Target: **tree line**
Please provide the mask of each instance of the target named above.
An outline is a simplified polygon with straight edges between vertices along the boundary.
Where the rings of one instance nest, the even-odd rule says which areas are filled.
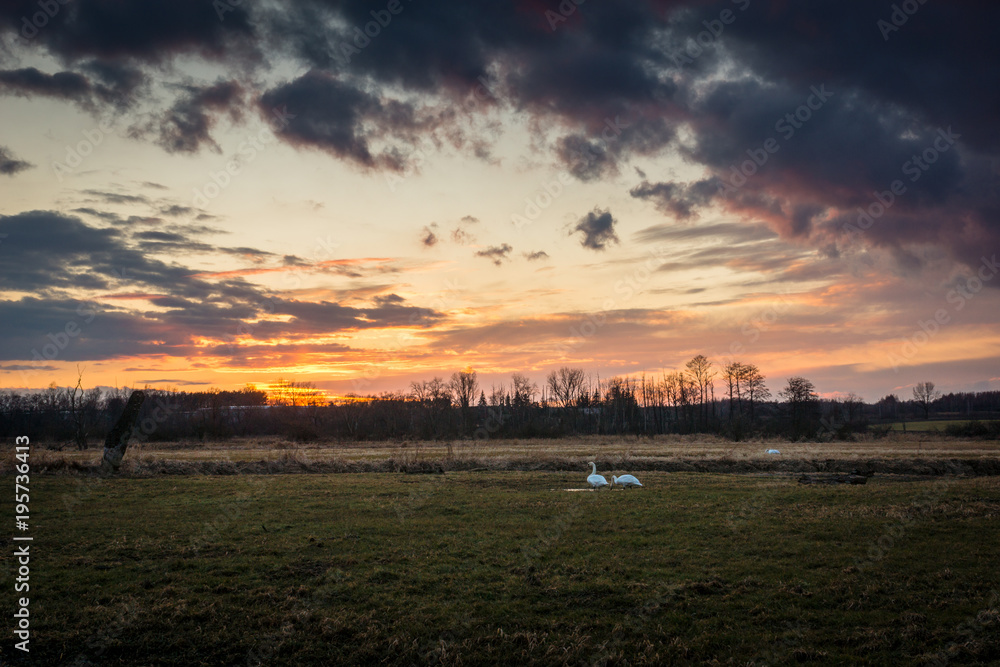
[[[880,424],[935,417],[995,419],[1000,415],[1000,391],[941,395],[930,381],[918,383],[907,400],[891,394],[869,405],[855,394],[821,400],[811,380],[792,376],[773,397],[758,366],[734,360],[720,365],[699,354],[678,370],[652,375],[602,377],[579,368],[565,367],[551,371],[540,386],[521,373],[513,373],[508,381],[482,386],[475,370],[468,368],[444,377],[412,382],[407,391],[347,396],[331,402],[311,383],[280,379],[265,390],[249,385],[240,390],[176,391],[146,390],[149,396],[139,420],[139,440],[213,439],[240,436],[276,436],[299,440],[397,440],[529,437],[557,437],[580,434],[633,435],[712,433],[739,440],[755,436],[783,436],[795,439],[847,438]],[[83,389],[82,374],[75,387],[52,386],[41,392],[0,391],[0,433],[5,437],[28,434],[37,440],[84,449],[102,440],[122,409],[130,390]]]

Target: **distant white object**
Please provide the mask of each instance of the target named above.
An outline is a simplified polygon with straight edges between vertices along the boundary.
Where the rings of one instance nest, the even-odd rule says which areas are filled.
[[[613,476],[613,484],[617,485],[621,485],[625,488],[636,487],[641,487],[643,486],[635,476],[629,474],[621,476]]]
[[[780,454],[780,451],[775,449],[769,449],[765,451],[768,454]]]
[[[596,469],[596,464],[593,462],[589,462],[592,467],[592,474],[588,476],[587,480],[593,489],[598,489],[609,486],[605,477],[597,474]]]

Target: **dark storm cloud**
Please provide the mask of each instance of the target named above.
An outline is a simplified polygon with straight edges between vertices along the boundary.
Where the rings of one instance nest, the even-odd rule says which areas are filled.
[[[476,256],[487,258],[491,260],[497,266],[501,266],[504,261],[508,259],[513,249],[509,244],[504,243],[498,246],[491,246],[483,250],[475,252]]]
[[[281,136],[296,146],[320,149],[365,168],[400,170],[406,165],[406,155],[418,139],[444,124],[456,136],[454,102],[475,94],[479,103],[465,109],[473,113],[502,103],[540,117],[550,117],[567,129],[558,155],[581,180],[616,172],[618,162],[634,151],[647,154],[662,148],[674,135],[673,121],[684,113],[673,101],[679,89],[672,77],[655,68],[669,66],[669,59],[656,44],[656,30],[663,30],[668,18],[662,7],[620,0],[589,8],[586,21],[554,33],[545,18],[545,9],[558,10],[557,1],[519,7],[454,1],[422,5],[402,2],[385,24],[373,23],[372,5],[356,0],[337,4],[310,0],[240,6],[225,3],[153,1],[138,7],[99,0],[79,0],[47,23],[34,42],[101,80],[101,85],[125,94],[141,87],[143,80],[133,63],[159,63],[180,56],[226,61],[235,72],[269,64],[250,44],[261,45],[273,60],[289,56],[312,67],[304,76],[263,93],[261,104],[268,111],[285,106],[295,115]],[[176,107],[161,113],[169,130],[153,139],[169,150],[187,152],[209,144],[198,112]],[[430,96],[443,111],[427,113],[412,102],[388,99],[388,88]],[[15,2],[0,14],[0,24],[18,31],[22,17],[33,9],[31,3]],[[473,152],[489,160],[487,139],[469,139]],[[78,96],[93,84],[80,77]]]
[[[111,91],[119,91],[124,95],[130,94],[146,82],[146,75],[138,68],[110,61],[95,60],[83,63],[82,68],[92,74],[94,78],[107,87]]]
[[[0,264],[0,289],[7,291],[41,292],[78,287],[93,289],[105,289],[112,275],[111,268],[119,268],[125,263],[134,263],[139,259],[138,254],[122,247],[120,243],[121,233],[112,229],[96,229],[85,224],[77,218],[46,211],[33,211],[12,216],[0,216],[0,232],[7,235],[0,249],[3,260]]]
[[[558,119],[571,130],[561,142],[560,157],[579,178],[586,180],[615,171],[617,161],[635,151],[650,155],[673,139],[672,119],[683,113],[672,101],[679,89],[671,77],[655,70],[669,64],[668,56],[655,46],[655,30],[666,25],[664,12],[646,3],[612,2],[590,8],[588,20],[576,30],[551,31],[544,17],[545,9],[558,9],[558,1],[514,8],[486,3],[400,4],[401,10],[384,28],[373,22],[371,5],[362,2],[328,3],[304,0],[289,4],[294,10],[268,15],[269,36],[275,45],[342,83],[337,88],[351,111],[336,108],[334,127],[352,126],[355,114],[373,113],[377,126],[381,111],[345,88],[352,81],[375,81],[380,85],[464,101],[474,95],[470,109],[483,110],[503,103],[536,116]],[[345,130],[334,144],[335,154],[372,166],[359,133]],[[318,144],[314,137],[326,132],[309,132],[305,144]],[[475,150],[488,156],[488,146]],[[394,168],[391,160],[379,166]]]
[[[417,109],[411,104],[378,97],[349,82],[314,69],[295,80],[268,91],[261,97],[260,106],[265,115],[276,109],[288,109],[287,122],[278,131],[280,136],[294,145],[322,150],[362,167],[400,171],[405,165],[405,145],[414,143],[420,129],[433,129],[433,123],[419,119]],[[377,149],[374,143],[389,144]]]
[[[216,116],[225,113],[236,122],[242,117],[241,105],[244,93],[242,86],[237,81],[221,81],[211,86],[186,86],[183,94],[169,110],[153,119],[146,127],[137,128],[137,132],[152,132],[156,134],[155,142],[170,153],[196,153],[204,146],[216,152],[222,152],[210,133],[216,121]]]
[[[732,210],[765,219],[784,235],[805,239],[819,246],[883,245],[900,259],[913,256],[902,247],[931,243],[946,250],[952,258],[969,265],[978,263],[983,247],[1000,247],[1000,201],[990,165],[1000,150],[994,119],[1000,111],[1000,73],[993,65],[1000,56],[991,28],[1000,18],[1000,6],[981,2],[927,3],[898,27],[889,22],[894,9],[874,3],[819,2],[757,5],[740,14],[721,39],[730,59],[755,76],[707,85],[692,104],[694,136],[688,156],[724,181],[770,137],[777,138],[781,148],[742,186],[715,201]],[[885,212],[859,234],[847,231],[858,226],[859,208],[868,209],[896,180],[906,187]],[[716,10],[706,5],[685,16],[678,29],[694,30]],[[833,94],[819,109],[801,109],[815,89],[824,87]],[[798,110],[800,126],[775,124]],[[963,220],[961,231],[954,227],[955,220]]]
[[[93,60],[82,64],[82,69],[89,74],[95,95],[103,102],[121,111],[125,110],[135,102],[141,90],[148,85],[148,77],[138,68],[128,65],[124,65],[108,61]]]
[[[934,127],[952,125],[968,134],[971,145],[981,145],[994,153],[1000,146],[1000,139],[992,129],[996,111],[1000,108],[999,73],[994,65],[1000,58],[1000,45],[994,37],[995,27],[1000,21],[1000,7],[996,3],[968,0],[946,3],[920,3],[919,9],[897,30],[884,33],[878,21],[888,23],[894,7],[877,3],[824,1],[773,4],[744,12],[726,33],[726,45],[741,62],[773,81],[787,80],[793,88],[805,88],[825,81],[834,89],[857,90],[862,97],[904,108],[919,121]],[[710,11],[706,8],[698,12],[704,16]]]
[[[579,220],[572,233],[580,232],[584,235],[581,239],[581,246],[594,250],[605,250],[608,244],[617,244],[619,240],[614,228],[617,221],[608,210],[601,210],[596,208]]]
[[[0,360],[9,361],[82,361],[111,358],[120,355],[126,356],[146,352],[163,354],[182,346],[182,339],[178,336],[163,337],[167,332],[141,317],[83,300],[25,297],[18,300],[0,300],[0,317],[5,322],[4,345],[0,346]],[[30,364],[27,372],[44,370],[44,365]],[[155,339],[165,341],[166,345],[158,345],[148,342]]]
[[[25,97],[46,97],[73,102],[90,111],[96,111],[102,102],[120,111],[127,109],[132,103],[139,88],[145,81],[145,76],[139,70],[96,61],[82,63],[82,68],[89,76],[76,71],[43,72],[34,67],[0,71],[0,92]]]
[[[92,227],[78,218],[47,211],[35,211],[0,217],[0,293],[33,293],[32,297],[0,300],[0,321],[6,322],[1,360],[28,360],[71,321],[82,331],[53,358],[72,361],[144,354],[194,357],[205,353],[193,340],[230,341],[250,323],[253,337],[263,339],[271,335],[294,339],[337,331],[392,326],[428,326],[443,317],[435,311],[411,306],[395,293],[373,299],[372,305],[348,307],[329,302],[311,303],[289,299],[230,274],[208,277],[174,261],[168,263],[150,256],[153,251],[164,251],[172,257],[198,252],[244,257],[258,262],[276,255],[248,247],[216,247],[192,237],[191,231],[214,232],[206,228],[179,226],[162,230],[135,231]],[[288,322],[257,321],[275,314],[292,316]]]
[[[652,200],[659,210],[667,214],[671,214],[682,220],[687,220],[698,215],[696,209],[707,205],[718,192],[719,184],[718,179],[706,179],[689,184],[682,184],[671,182],[651,183],[645,180],[639,185],[630,190],[630,196],[641,199]]]
[[[15,50],[51,54],[65,71],[49,75],[32,68],[5,70],[0,84],[7,93],[54,98],[87,105],[132,99],[179,57],[226,66],[225,80],[244,82],[246,97],[270,117],[273,108],[287,108],[290,116],[278,136],[296,147],[320,150],[365,170],[402,171],[418,143],[442,134],[461,135],[469,118],[500,107],[526,119],[552,149],[552,157],[581,181],[614,177],[635,155],[654,159],[674,150],[705,174],[688,183],[645,181],[631,192],[678,219],[692,219],[711,204],[768,224],[787,238],[844,253],[857,245],[881,246],[903,259],[919,244],[940,246],[955,260],[974,265],[982,248],[1000,247],[1000,181],[993,166],[1000,158],[1000,138],[994,129],[1000,109],[1000,42],[992,35],[1000,21],[1000,5],[970,0],[924,3],[897,28],[889,22],[895,7],[861,1],[819,0],[810,3],[679,0],[665,2],[614,0],[579,7],[568,21],[552,24],[545,11],[559,12],[559,1],[547,0],[520,3],[402,2],[379,22],[371,2],[304,0],[249,4],[157,0],[141,3],[73,0],[36,30],[23,23],[38,11],[37,1],[17,0],[0,6],[0,31],[28,31]],[[170,151],[191,152],[212,145],[211,122],[235,107],[191,94],[157,107],[165,130],[148,135]],[[863,234],[844,230],[898,179],[907,189]],[[740,185],[719,189],[771,139],[777,147]],[[306,72],[292,80],[256,89],[256,74],[277,71]],[[912,182],[905,170],[926,154],[934,157]],[[941,131],[955,137],[948,151],[930,152]],[[492,137],[476,136],[474,153],[489,156]]]
[[[557,141],[556,152],[557,158],[562,162],[573,176],[582,181],[591,181],[614,174],[617,169],[617,158],[602,143],[591,140],[584,135],[576,134],[562,137]]]
[[[33,167],[31,163],[16,158],[10,150],[4,146],[0,146],[0,175],[5,175],[12,176],[20,172],[24,171]]]
[[[91,104],[92,86],[88,78],[75,72],[58,72],[54,74],[47,74],[33,67],[14,70],[0,70],[0,92],[26,97],[40,96],[56,98],[76,102],[85,106]]]
[[[37,0],[14,0],[0,4],[0,26],[18,34],[32,44],[40,43],[65,60],[97,58],[105,61],[133,59],[158,63],[174,55],[193,54],[214,59],[249,53],[248,39],[254,35],[248,13],[241,3],[215,3],[198,0],[145,0],[141,3],[121,2],[114,0],[75,0],[71,3],[59,3],[53,16],[46,17]],[[217,4],[224,4],[227,10],[220,15],[216,8]]]

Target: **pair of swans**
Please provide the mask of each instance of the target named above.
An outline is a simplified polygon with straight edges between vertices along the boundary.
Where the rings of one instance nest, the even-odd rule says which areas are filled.
[[[599,489],[603,487],[609,487],[608,482],[604,476],[597,474],[595,462],[590,462],[592,469],[592,474],[588,476],[587,480],[593,489]],[[612,484],[624,486],[624,488],[639,487],[643,486],[635,476],[631,475],[624,475],[620,477],[614,475]]]

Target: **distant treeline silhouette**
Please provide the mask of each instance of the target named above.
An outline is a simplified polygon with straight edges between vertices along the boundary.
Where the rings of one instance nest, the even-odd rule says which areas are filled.
[[[1000,418],[1000,391],[940,394],[931,382],[919,383],[908,400],[890,394],[871,404],[854,394],[832,399],[819,398],[810,380],[793,376],[774,398],[757,366],[735,361],[719,367],[699,354],[681,370],[653,376],[600,378],[581,369],[565,367],[550,373],[542,387],[516,372],[507,383],[481,387],[475,370],[456,371],[447,381],[439,377],[411,383],[409,391],[347,396],[332,402],[310,383],[279,380],[267,392],[250,385],[238,391],[211,390],[198,392],[167,391],[144,388],[148,395],[134,435],[138,442],[261,436],[277,436],[299,441],[419,440],[554,437],[591,434],[620,435],[712,433],[738,440],[756,436],[783,436],[795,439],[847,439],[862,431],[886,432],[889,423],[927,418],[985,420]],[[131,390],[83,390],[81,377],[75,388],[51,386],[40,392],[0,390],[0,433],[6,438],[24,434],[57,447],[70,446],[82,449],[101,442],[122,410]],[[952,427],[952,433],[996,438],[996,426]]]

